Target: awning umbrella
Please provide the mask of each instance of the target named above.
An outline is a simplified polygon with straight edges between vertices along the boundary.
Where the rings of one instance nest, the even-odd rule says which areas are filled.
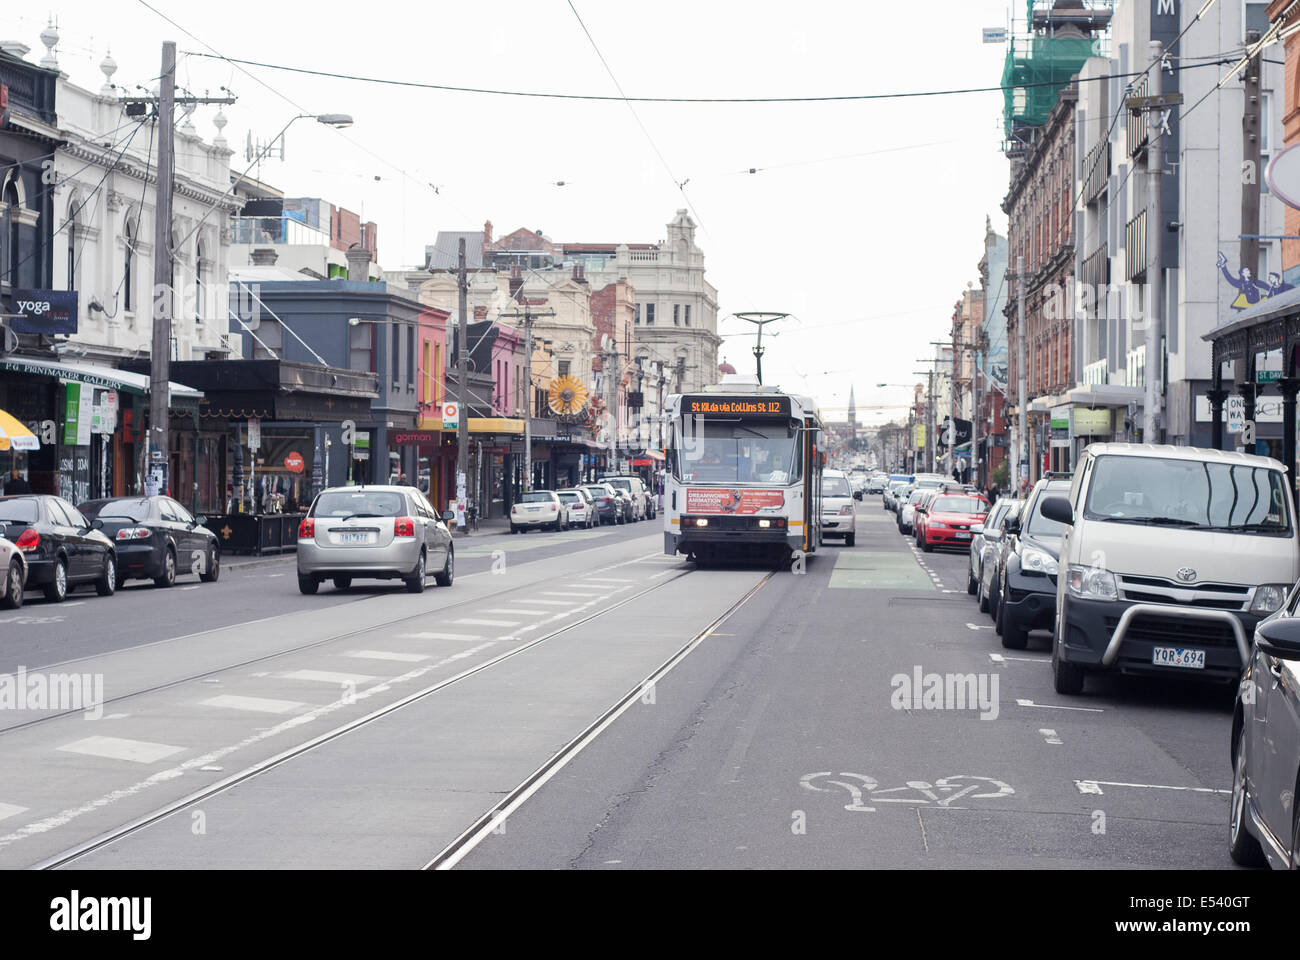
[[[26,427],[14,417],[3,410],[0,410],[0,451],[7,451],[11,449],[32,451],[38,450],[40,446],[38,438]]]

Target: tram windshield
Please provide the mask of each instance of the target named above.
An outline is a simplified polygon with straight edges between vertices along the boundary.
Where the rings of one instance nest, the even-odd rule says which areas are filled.
[[[740,422],[733,420],[713,420],[700,417],[688,419],[679,425],[677,441],[677,478],[686,482],[735,483],[794,483],[800,479],[799,432],[791,423]]]

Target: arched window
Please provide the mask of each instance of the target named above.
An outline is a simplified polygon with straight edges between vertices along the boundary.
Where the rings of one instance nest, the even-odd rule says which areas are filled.
[[[78,243],[80,238],[78,217],[82,201],[75,193],[69,201],[67,217],[67,290],[74,291],[78,289],[77,281],[78,273]]]
[[[204,245],[201,239],[195,241],[195,296],[194,319],[196,324],[201,324],[203,316],[206,275],[208,267],[205,257]]]
[[[18,283],[18,269],[19,259],[18,248],[19,212],[21,201],[17,184],[12,175],[4,184],[3,193],[0,198],[4,205],[2,222],[0,220],[0,278],[12,286]]]
[[[123,305],[126,312],[132,312],[134,307],[133,294],[133,283],[134,249],[135,237],[133,224],[128,214],[123,228],[124,248],[124,266],[122,283],[123,291]]]

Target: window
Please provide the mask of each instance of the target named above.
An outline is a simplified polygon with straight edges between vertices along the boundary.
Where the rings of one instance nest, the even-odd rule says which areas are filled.
[[[691,305],[684,305],[684,325],[689,327],[691,324]]]
[[[560,360],[558,363],[558,375],[561,377],[568,376],[570,371],[571,361],[567,360]]]
[[[1245,0],[1243,12],[1243,41],[1245,37],[1245,33],[1253,30],[1258,31],[1261,36],[1269,30],[1269,22],[1267,12],[1268,2],[1256,2],[1256,0]]]
[[[205,290],[206,273],[208,268],[205,256],[204,244],[200,240],[195,243],[195,305],[194,320],[196,324],[202,324],[203,302]]]
[[[374,324],[363,323],[349,329],[349,369],[364,372],[376,372],[374,362]]]
[[[77,216],[80,206],[80,199],[75,195],[69,203],[67,223],[67,290],[72,291],[77,290],[77,251],[78,229]]]
[[[134,306],[133,293],[133,275],[134,244],[135,240],[134,228],[128,216],[123,228],[124,250],[124,262],[122,286],[123,290],[123,306],[125,311],[129,313],[133,311]]]
[[[634,324],[641,324],[641,305],[638,303],[634,305]]]
[[[0,279],[11,285],[17,285],[19,260],[18,247],[19,234],[17,212],[20,206],[17,184],[11,179],[5,185],[2,198],[4,207],[3,214],[0,218]]]
[[[432,401],[434,393],[433,386],[433,375],[431,365],[431,342],[425,338],[422,343],[422,375],[425,379],[425,389],[422,395],[423,402],[427,403]]]
[[[415,359],[416,359],[415,336],[415,329],[414,325],[408,325],[407,330],[407,381],[409,389],[414,389],[416,384]]]
[[[654,325],[655,319],[655,304],[651,303],[646,304],[646,325]]]
[[[400,382],[400,326],[396,323],[391,323],[389,342],[391,375],[394,383]]]
[[[673,304],[672,310],[673,316],[673,323],[676,327],[680,325],[680,304]]]

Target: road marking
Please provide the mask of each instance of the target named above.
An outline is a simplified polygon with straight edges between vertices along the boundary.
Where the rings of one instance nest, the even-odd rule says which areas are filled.
[[[553,614],[553,611],[545,610],[521,608],[486,608],[481,612],[492,614],[520,615],[525,616],[541,616]]]
[[[1045,743],[1058,745],[1063,743],[1054,729],[1046,728],[1040,728],[1038,732],[1045,738]]]
[[[181,588],[180,592],[185,592],[199,589],[199,585],[192,585],[186,586]]]
[[[163,744],[113,737],[93,736],[56,748],[60,751],[140,763],[152,763],[181,752],[186,748]]]
[[[276,578],[284,576],[284,573],[277,573],[275,574],[271,574],[265,575],[269,578]]]
[[[989,653],[990,659],[995,662],[1017,661],[1039,663],[1050,663],[1050,658],[1046,657],[1025,657],[1007,656],[995,653]]]
[[[1179,786],[1088,780],[1075,780],[1076,786],[1082,794],[1102,794],[1101,786],[1127,787],[1145,789],[1153,789],[1214,794],[1231,795],[1231,789]]]
[[[207,765],[199,768],[200,772],[222,772],[224,768],[218,765]]]
[[[969,629],[977,631],[980,630],[993,630],[993,625],[982,625],[968,622],[966,625]],[[995,661],[1003,659],[1001,655],[993,654],[989,654]]]
[[[921,812],[919,807],[915,809],[920,827],[923,841],[924,850],[928,853],[928,842],[923,822],[921,816]]]
[[[485,638],[481,635],[475,635],[459,633],[437,632],[416,632],[395,635],[399,639],[432,640],[455,640],[471,642],[478,642]]]
[[[62,608],[65,609],[82,605],[84,605],[86,601],[77,601],[73,602],[66,602],[62,604]]]
[[[660,578],[676,572],[677,568],[675,567],[647,577],[651,580]]]
[[[408,662],[418,662],[429,659],[429,655],[388,651],[368,650],[358,650],[345,653],[345,656],[353,658],[373,659],[389,661]]]
[[[623,578],[593,577],[587,577],[584,579],[591,582],[608,583],[634,583],[637,581],[631,579]]]
[[[278,714],[288,713],[303,707],[302,703],[284,700],[232,695],[223,695],[202,701],[201,705],[263,713]]]
[[[530,603],[528,604],[567,607],[578,605],[572,601],[530,599],[524,602]]]
[[[1104,712],[1103,708],[1087,708],[1062,705],[1044,704],[1038,704],[1031,700],[1023,699],[1016,699],[1016,703],[1020,706],[1027,707],[1070,710],[1084,712]]]
[[[372,676],[338,672],[309,670],[305,669],[278,674],[281,678],[286,679],[330,683],[336,685],[359,685],[379,679]]]
[[[458,624],[479,626],[510,627],[520,626],[520,621],[511,621],[471,618],[462,618],[451,622]]]
[[[564,597],[586,599],[590,599],[595,595],[591,593],[562,592],[558,591],[541,591],[542,595],[556,597]]]
[[[0,803],[0,820],[25,812],[28,808],[23,806],[11,805],[13,804]]]
[[[123,719],[129,717],[130,713],[113,713],[111,714],[106,714],[104,719],[113,720]]]

